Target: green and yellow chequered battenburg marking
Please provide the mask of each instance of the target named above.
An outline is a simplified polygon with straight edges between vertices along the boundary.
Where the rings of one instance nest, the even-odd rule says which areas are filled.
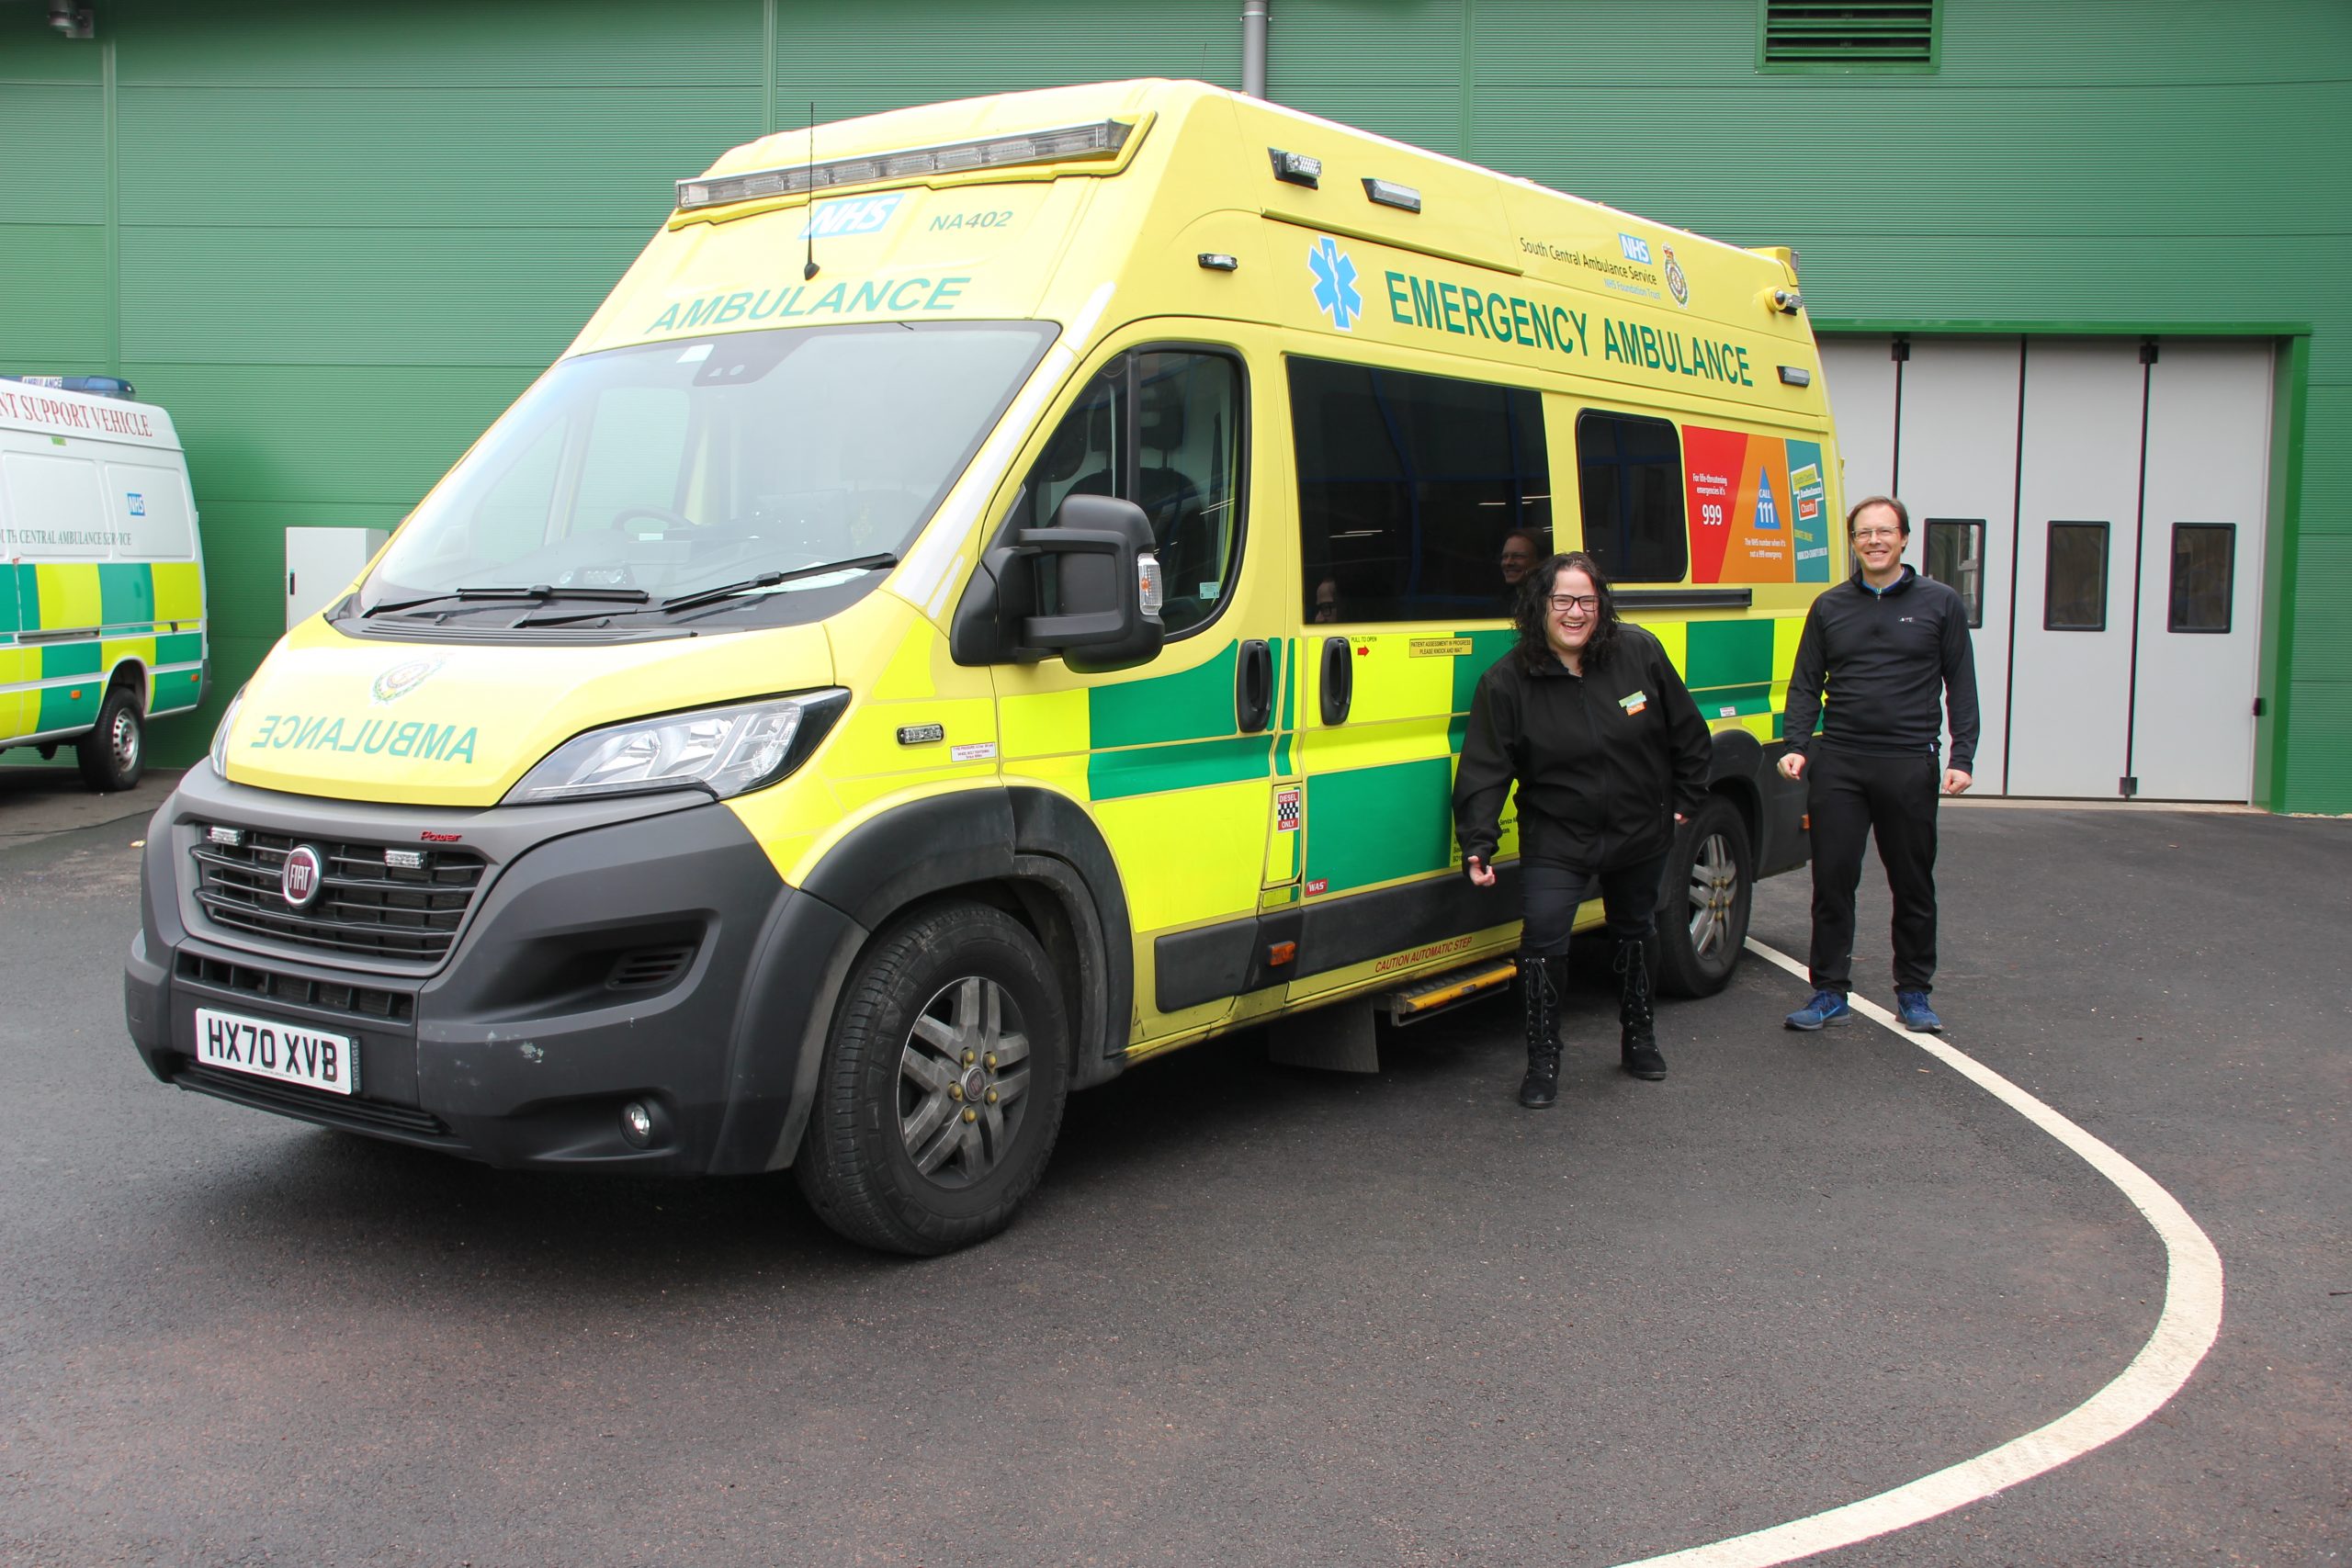
[[[1511,645],[1516,633],[1506,629],[1456,632],[1453,637],[1464,647],[1451,657],[1451,705],[1442,752],[1428,745],[1427,737],[1400,733],[1396,743],[1422,753],[1360,767],[1313,771],[1308,783],[1306,880],[1329,893],[1445,872],[1453,861],[1451,807],[1453,778],[1477,681]],[[1780,713],[1804,618],[1800,617],[1645,623],[1680,670],[1702,715],[1715,728],[1740,728],[1767,741],[1780,736]],[[1515,848],[1507,820],[1504,853]]]
[[[146,710],[153,715],[193,707],[200,695],[205,655],[204,611],[200,568],[194,562],[157,563],[19,563],[6,592],[0,592],[0,716],[17,707],[14,734],[37,734],[85,727],[96,722],[108,673],[125,660],[135,660],[147,673]],[[80,634],[27,641],[24,633]]]
[[[1193,669],[1008,701],[1003,709],[1007,753],[1058,753],[1083,764],[1087,797],[1097,803],[1293,775],[1302,742],[1309,749],[1305,786],[1302,880],[1319,893],[1334,893],[1445,872],[1453,863],[1451,787],[1477,681],[1516,639],[1510,628],[1443,629],[1400,627],[1352,636],[1359,650],[1354,700],[1347,726],[1301,733],[1300,667],[1319,655],[1319,637],[1286,638],[1278,670],[1280,718],[1270,734],[1238,735],[1233,705],[1238,646],[1230,643]],[[1716,728],[1737,728],[1774,739],[1803,617],[1650,623],[1683,675],[1702,715]],[[1268,882],[1280,879],[1270,851]]]
[[[1092,687],[1087,690],[1089,758],[1087,771],[1089,798],[1099,801],[1268,777],[1275,738],[1272,732],[1238,735],[1235,698],[1238,646],[1228,643],[1216,656],[1189,671]]]

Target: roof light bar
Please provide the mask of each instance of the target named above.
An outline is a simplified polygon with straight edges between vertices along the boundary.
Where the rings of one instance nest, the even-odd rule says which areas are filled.
[[[93,395],[130,399],[135,397],[135,389],[128,379],[110,376],[37,374],[0,374],[0,380],[7,380],[36,387],[78,391]]]
[[[726,175],[677,180],[677,208],[693,210],[765,197],[800,195],[834,187],[925,175],[1054,163],[1116,158],[1136,129],[1131,123],[1109,121]]]

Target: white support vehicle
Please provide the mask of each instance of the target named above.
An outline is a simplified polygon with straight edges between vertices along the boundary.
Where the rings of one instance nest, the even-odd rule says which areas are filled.
[[[135,784],[143,766],[147,719],[199,705],[209,679],[206,599],[197,519],[183,452],[170,416],[160,407],[130,400],[128,385],[96,378],[0,378],[0,749],[28,745],[51,757],[60,745],[74,745],[85,783],[102,792]],[[77,389],[85,381],[121,389],[120,396]]]

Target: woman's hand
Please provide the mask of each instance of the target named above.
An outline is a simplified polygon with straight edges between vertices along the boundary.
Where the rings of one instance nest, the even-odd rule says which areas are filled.
[[[1497,880],[1497,874],[1480,856],[1466,856],[1464,862],[1465,870],[1474,885],[1482,887],[1493,886]]]

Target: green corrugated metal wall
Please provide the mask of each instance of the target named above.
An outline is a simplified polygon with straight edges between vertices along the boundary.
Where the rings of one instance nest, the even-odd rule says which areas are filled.
[[[566,340],[667,209],[668,181],[765,129],[893,106],[1065,81],[1165,73],[1238,85],[1238,24],[1231,0],[1127,5],[888,3],[818,7],[788,0],[381,0],[373,6],[101,0],[98,42],[57,39],[32,0],[0,0],[0,364],[1,368],[119,369],[175,412],[189,443],[213,576],[219,671],[231,690],[279,631],[279,531],[292,524],[390,525]],[[2352,584],[2352,10],[2338,0],[1943,1],[1939,72],[1862,77],[1758,73],[1757,0],[1276,0],[1269,85],[1276,99],[1732,240],[1798,244],[1815,318],[1826,323],[2171,327],[2260,321],[2309,327],[2307,417],[2272,660],[2279,702],[2264,760],[2265,802],[2285,809],[2352,811],[2352,618],[2330,612]],[[157,755],[184,760],[200,750],[209,716],[157,733]]]

